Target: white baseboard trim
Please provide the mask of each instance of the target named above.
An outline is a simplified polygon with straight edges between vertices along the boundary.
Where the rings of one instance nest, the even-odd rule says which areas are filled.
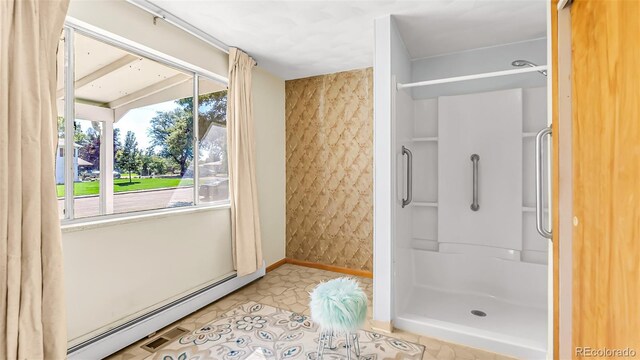
[[[265,275],[265,265],[254,273],[239,278],[234,275],[179,299],[160,308],[130,321],[84,342],[72,347],[68,351],[68,360],[101,359],[121,349],[178,320],[240,288]]]

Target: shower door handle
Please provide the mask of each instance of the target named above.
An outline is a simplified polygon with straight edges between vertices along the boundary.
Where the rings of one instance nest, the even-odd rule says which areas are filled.
[[[412,202],[412,197],[412,153],[409,149],[402,145],[402,154],[407,156],[407,163],[406,186],[407,184],[406,194],[407,198],[402,200],[402,208],[403,208]]]
[[[472,211],[478,211],[480,207],[478,199],[478,167],[480,158],[478,154],[473,154],[470,159],[471,159],[473,166],[473,171],[472,194],[473,192],[472,199],[472,203],[470,207]]]
[[[535,141],[535,150],[536,154],[535,161],[535,168],[536,184],[535,188],[536,194],[536,229],[540,235],[548,239],[552,239],[552,234],[551,229],[547,230],[544,226],[544,213],[543,206],[544,202],[543,193],[544,180],[543,178],[544,170],[543,172],[544,155],[543,150],[544,140],[546,136],[552,136],[552,129],[548,126],[537,133]]]

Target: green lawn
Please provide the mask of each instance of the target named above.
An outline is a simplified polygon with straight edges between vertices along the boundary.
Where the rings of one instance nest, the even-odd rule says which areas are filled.
[[[114,192],[116,193],[121,192],[143,190],[148,190],[162,188],[182,186],[189,186],[193,185],[193,179],[167,178],[132,179],[131,184],[128,178],[122,178],[120,179],[114,179]],[[99,184],[98,180],[93,182],[78,182],[74,183],[74,192],[76,196],[93,195],[99,195]],[[64,185],[57,185],[57,193],[58,197],[62,197],[64,194]]]

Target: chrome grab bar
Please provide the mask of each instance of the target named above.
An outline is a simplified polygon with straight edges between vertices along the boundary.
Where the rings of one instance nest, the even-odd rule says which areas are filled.
[[[478,154],[473,154],[470,158],[473,164],[473,181],[472,188],[473,194],[472,199],[472,203],[470,207],[472,211],[478,211],[480,207],[478,199],[478,166],[480,158]]]
[[[412,202],[412,153],[409,149],[402,145],[402,154],[407,156],[407,173],[406,178],[407,190],[407,198],[402,200],[402,208],[403,208]]]
[[[544,201],[543,196],[543,164],[544,162],[543,145],[544,138],[548,135],[552,135],[552,131],[550,127],[546,127],[537,133],[535,141],[535,150],[536,154],[535,163],[535,172],[536,180],[535,184],[536,198],[536,229],[540,235],[548,239],[552,239],[552,234],[551,229],[547,230],[544,226],[543,216],[543,205]]]

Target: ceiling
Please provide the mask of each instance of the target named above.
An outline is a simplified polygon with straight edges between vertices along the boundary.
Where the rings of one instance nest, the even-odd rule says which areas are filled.
[[[181,0],[150,0],[155,4],[231,46],[239,47],[251,54],[263,68],[285,79],[292,79],[371,66],[373,62],[373,19],[389,14],[396,15],[398,26],[412,58],[421,58],[472,49],[544,37],[546,30],[546,0],[436,0],[414,1],[207,1]]]
[[[159,103],[193,96],[193,75],[186,73],[155,61],[135,55],[111,45],[77,33],[74,44],[75,55],[74,78],[74,93],[77,102],[76,113],[88,114],[86,120],[97,120],[95,110],[87,107],[98,107],[112,110],[116,122],[132,109]],[[224,85],[205,79],[199,79],[199,93],[203,94],[225,90]],[[60,101],[64,96],[64,77],[59,75],[57,86],[57,97]],[[64,52],[58,51],[58,72],[63,74]],[[60,40],[60,49],[64,48],[64,40]],[[59,111],[64,111],[64,106],[58,106]]]

